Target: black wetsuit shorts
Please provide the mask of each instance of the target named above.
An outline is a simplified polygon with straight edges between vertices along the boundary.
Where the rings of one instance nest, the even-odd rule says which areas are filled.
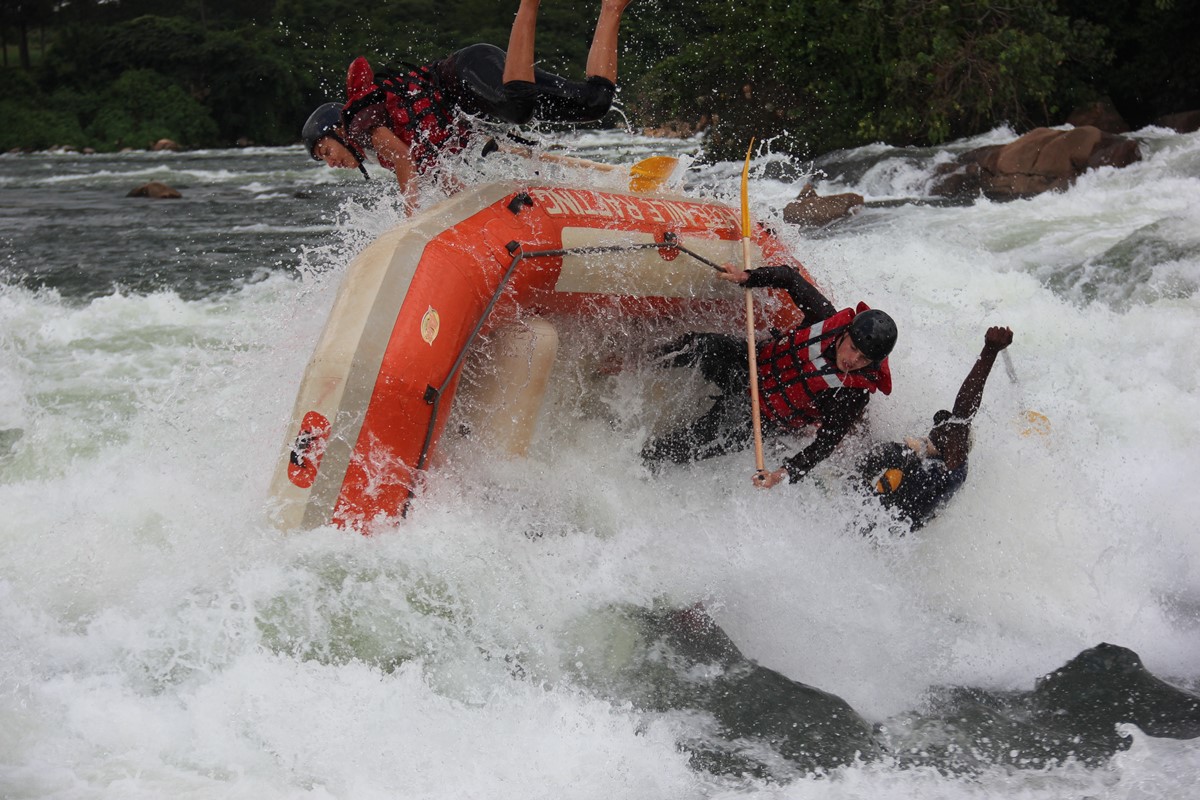
[[[657,351],[664,367],[697,367],[705,379],[716,385],[719,391],[709,411],[690,423],[647,442],[642,451],[642,459],[650,466],[664,461],[686,463],[744,449],[751,441],[750,435],[752,428],[748,395],[749,373],[746,343],[734,337],[716,333],[689,333],[672,341]]]
[[[593,75],[582,82],[568,80],[557,75],[535,68],[535,81],[503,81],[505,51],[493,45],[481,43],[469,46],[451,54],[436,65],[444,92],[466,113],[489,117],[515,124],[523,124],[534,118],[544,121],[576,123],[596,121],[602,118],[611,106],[616,86],[606,78]]]

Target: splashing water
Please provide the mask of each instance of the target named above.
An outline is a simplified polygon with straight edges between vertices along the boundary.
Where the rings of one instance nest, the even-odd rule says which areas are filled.
[[[1020,798],[1187,796],[1200,770],[1197,744],[1142,736],[1101,770],[1076,764],[1021,772],[998,766],[966,779],[880,760],[814,777],[776,763],[775,779],[694,771],[678,744],[712,734],[704,714],[642,711],[635,699],[593,692],[581,674],[603,675],[633,643],[603,612],[616,605],[703,604],[747,656],[794,679],[840,695],[871,723],[923,706],[934,684],[1023,689],[1083,648],[1108,640],[1137,650],[1152,672],[1194,687],[1200,638],[1200,504],[1190,486],[1200,467],[1200,424],[1194,334],[1200,315],[1200,136],[1141,130],[1142,163],[1087,174],[1068,192],[1003,204],[937,205],[921,202],[940,152],[868,147],[800,165],[766,153],[754,160],[753,216],[778,231],[837,304],[864,300],[893,314],[900,327],[893,396],[871,401],[870,436],[889,440],[926,429],[934,410],[949,405],[990,324],[1012,326],[1015,382],[996,369],[983,398],[968,484],[935,522],[904,538],[859,536],[868,509],[840,481],[849,456],[836,456],[800,485],[754,492],[748,452],[651,475],[637,460],[643,438],[672,412],[655,386],[702,392],[684,376],[665,376],[645,355],[654,333],[619,321],[564,334],[551,388],[528,459],[508,460],[449,444],[407,519],[367,538],[327,529],[283,537],[265,523],[264,501],[298,384],[345,267],[356,252],[400,218],[387,175],[367,185],[308,163],[298,149],[106,156],[0,156],[0,398],[0,636],[0,795],[7,797],[673,797]],[[857,190],[870,202],[857,217],[815,233],[786,226],[780,210],[807,179],[822,193]],[[573,154],[627,162],[668,145],[615,132],[573,139]],[[737,164],[687,170],[681,189],[737,202]],[[185,200],[158,205],[122,198],[128,187],[152,178],[179,185]],[[1017,423],[1027,408],[1047,415],[1050,435],[1022,436]],[[492,180],[526,167],[503,159],[459,172]],[[626,370],[596,370],[599,353],[617,353]],[[556,166],[539,166],[544,178],[585,179]],[[1004,140],[1003,130],[949,149]],[[776,464],[801,443],[766,454]],[[668,143],[685,155],[696,142]]]

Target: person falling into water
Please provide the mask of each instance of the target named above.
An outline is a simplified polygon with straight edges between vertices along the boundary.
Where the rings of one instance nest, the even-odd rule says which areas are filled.
[[[818,427],[814,441],[778,469],[755,474],[751,481],[760,488],[770,488],[786,480],[795,483],[832,452],[861,417],[873,392],[891,393],[891,376],[887,358],[896,343],[897,329],[890,315],[862,304],[840,311],[796,270],[787,266],[764,267],[748,271],[726,265],[717,277],[749,288],[768,287],[784,289],[804,315],[804,325],[777,335],[757,347],[761,408],[765,429],[784,433],[812,425]],[[659,349],[669,367],[698,366],[703,376],[721,390],[710,410],[696,420],[661,437],[650,439],[642,449],[642,459],[653,468],[664,461],[685,463],[748,447],[752,440],[752,421],[748,399],[749,371],[746,340],[718,333],[689,333]]]
[[[416,178],[433,170],[441,154],[459,152],[469,147],[472,137],[471,115],[520,125],[534,119],[575,123],[597,121],[610,109],[616,89],[618,28],[622,14],[630,0],[603,0],[586,64],[586,81],[571,81],[534,67],[534,43],[539,0],[521,0],[510,34],[507,52],[491,44],[474,44],[457,51],[440,60],[397,74],[374,73],[366,59],[359,56],[348,68],[346,104],[327,103],[317,108],[303,127],[303,140],[310,156],[336,168],[357,168],[367,177],[363,162],[367,150],[375,152],[381,165],[395,173],[401,192],[411,209],[415,198]]]
[[[985,334],[983,349],[958,391],[952,410],[938,410],[933,417],[933,426],[926,438],[908,438],[902,443],[895,442],[878,445],[858,462],[857,475],[865,490],[886,507],[893,510],[915,530],[923,526],[965,482],[969,452],[971,447],[970,424],[980,405],[985,384],[998,354],[1011,344],[1013,335],[1008,327],[989,327]]]

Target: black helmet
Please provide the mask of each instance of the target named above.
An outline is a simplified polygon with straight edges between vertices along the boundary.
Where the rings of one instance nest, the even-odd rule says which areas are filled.
[[[342,106],[337,103],[331,102],[321,105],[312,113],[304,125],[302,131],[303,143],[313,160],[321,160],[315,151],[318,142],[325,137],[332,138],[347,149],[354,157],[358,168],[365,179],[369,179],[359,148],[351,145],[339,134],[338,129],[342,124]]]
[[[897,338],[897,328],[893,319],[885,312],[873,309],[868,309],[856,314],[849,327],[849,334],[853,343],[862,353],[875,362],[879,362],[886,358],[893,348]]]
[[[311,157],[315,160],[320,160],[314,151],[318,142],[326,136],[332,134],[340,141],[341,137],[336,134],[336,130],[342,123],[342,106],[336,103],[330,102],[318,107],[310,116],[304,125],[302,131],[303,142]]]

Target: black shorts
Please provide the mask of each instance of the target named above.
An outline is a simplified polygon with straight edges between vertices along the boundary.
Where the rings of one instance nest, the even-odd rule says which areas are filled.
[[[650,466],[666,461],[686,463],[744,449],[751,443],[752,422],[748,392],[749,380],[748,352],[745,340],[719,333],[689,333],[659,348],[657,353],[664,367],[694,367],[719,390],[710,409],[694,421],[646,442],[641,453],[643,460]]]
[[[438,71],[444,91],[467,113],[491,117],[508,123],[523,124],[534,118],[545,121],[577,123],[596,121],[602,118],[611,106],[616,86],[606,78],[592,75],[583,82],[571,81],[554,74],[535,68],[535,81],[503,81],[505,51],[493,45],[480,43],[458,50],[439,62]]]

